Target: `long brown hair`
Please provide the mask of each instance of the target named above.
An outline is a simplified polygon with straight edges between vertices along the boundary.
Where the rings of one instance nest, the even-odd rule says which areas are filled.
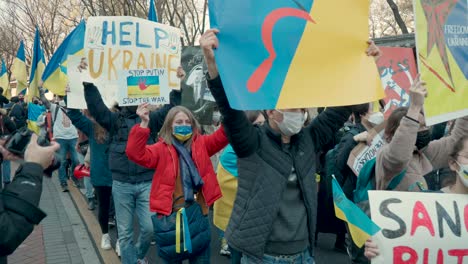
[[[399,126],[402,119],[407,113],[409,109],[408,107],[401,107],[394,110],[388,119],[385,128],[385,139],[389,142],[391,141],[395,133]]]
[[[177,114],[181,112],[187,115],[190,120],[192,125],[193,135],[200,133],[201,129],[201,128],[198,122],[195,118],[191,111],[185,107],[181,106],[174,106],[168,113],[159,134],[160,138],[162,138],[165,143],[169,145],[172,145],[173,135],[173,130],[172,125],[175,118]],[[193,137],[192,138],[188,140],[185,143],[186,146],[190,146],[192,141]]]
[[[86,109],[83,110],[84,115],[88,117],[92,122],[93,123],[94,137],[97,143],[99,144],[103,144],[107,141],[108,137],[108,133],[107,130],[97,123],[91,116],[88,110]]]

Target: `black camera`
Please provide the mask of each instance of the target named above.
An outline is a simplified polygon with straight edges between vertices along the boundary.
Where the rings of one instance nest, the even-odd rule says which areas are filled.
[[[9,136],[5,144],[5,148],[10,152],[18,156],[23,158],[26,148],[30,141],[33,133],[30,129],[25,128],[18,130],[14,135]],[[48,168],[44,169],[44,174],[49,177],[51,177],[53,172],[59,168],[61,164],[60,160],[56,154],[52,163]],[[39,136],[37,140],[38,145],[43,146],[50,146],[50,141],[44,136]]]

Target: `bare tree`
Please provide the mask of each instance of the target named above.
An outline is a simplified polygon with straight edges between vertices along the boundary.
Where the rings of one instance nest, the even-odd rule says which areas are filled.
[[[414,31],[414,20],[413,9],[411,0],[373,0],[370,7],[370,15],[369,19],[370,25],[370,36],[374,38],[377,37],[402,34],[406,34]]]
[[[11,34],[12,38],[25,39],[26,54],[28,59],[32,56],[31,51],[37,25],[39,29],[41,38],[41,45],[44,51],[44,54],[47,60],[52,56],[58,46],[69,32],[74,24],[73,20],[78,20],[82,17],[77,0],[61,1],[63,0],[27,0],[23,1],[5,0],[0,0],[0,9],[3,15],[0,18],[0,27],[5,28],[6,34]],[[16,49],[17,45],[10,48]]]

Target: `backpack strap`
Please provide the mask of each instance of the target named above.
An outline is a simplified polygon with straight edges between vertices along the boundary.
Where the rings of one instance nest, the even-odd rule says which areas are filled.
[[[393,190],[399,185],[406,173],[406,170],[403,170],[403,171],[393,178],[386,189],[388,191]]]

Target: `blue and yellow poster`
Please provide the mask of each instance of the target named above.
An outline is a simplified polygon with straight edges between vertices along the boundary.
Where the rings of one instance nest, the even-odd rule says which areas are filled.
[[[240,0],[233,1],[211,0],[209,6],[211,27],[219,29],[219,47],[215,53],[219,71],[232,107],[238,109],[265,109],[347,105],[374,101],[384,96],[377,69],[373,58],[366,56],[368,33],[368,19],[369,1],[307,0],[278,0],[274,1]]]
[[[419,68],[422,79],[427,83],[428,95],[425,105],[426,124],[431,125],[450,120],[468,115],[468,84],[467,80],[468,74],[468,12],[467,8],[468,2],[465,0],[446,0],[442,1],[426,0],[416,0],[415,5],[416,35],[417,53]]]

